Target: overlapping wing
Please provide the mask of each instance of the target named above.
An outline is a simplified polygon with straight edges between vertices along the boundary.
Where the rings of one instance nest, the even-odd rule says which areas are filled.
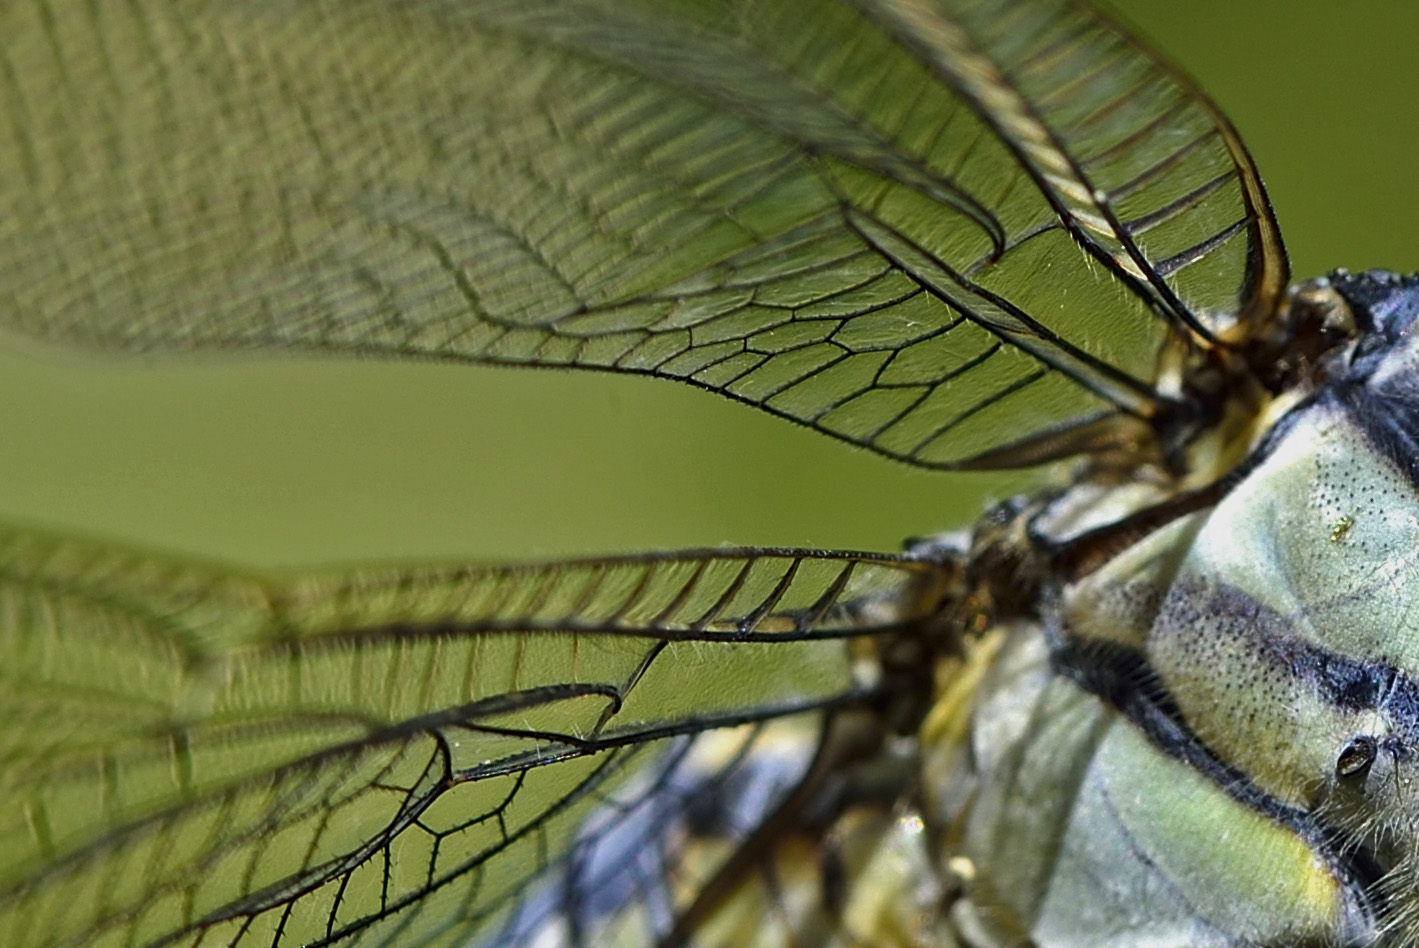
[[[1231,129],[1194,87],[1095,14],[1065,0],[827,0],[650,3],[633,0],[379,0],[290,3],[53,0],[0,7],[0,323],[49,338],[128,349],[263,348],[589,367],[681,378],[924,467],[1024,465],[1096,444],[1124,418],[1158,419],[1175,395],[1154,387],[1155,360],[1168,338],[1196,347],[1244,337],[1270,316],[1287,280],[1284,253],[1257,176]]]
[[[936,610],[947,566],[902,557],[753,550],[709,551],[509,568],[372,570],[279,578],[246,576],[73,540],[7,530],[0,548],[0,941],[9,946],[177,945],[468,945],[479,936],[531,930],[544,883],[590,852],[612,860],[659,819],[763,764],[749,752],[796,719],[798,751],[776,755],[775,788],[737,832],[746,833],[801,777],[825,717],[874,691],[849,654],[856,637],[901,629]],[[595,873],[603,889],[582,891],[609,913],[651,880]],[[563,898],[552,913],[566,919],[576,908]]]

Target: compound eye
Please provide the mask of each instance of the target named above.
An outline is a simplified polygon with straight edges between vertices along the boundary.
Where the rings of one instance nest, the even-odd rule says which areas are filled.
[[[1367,736],[1359,736],[1352,739],[1341,749],[1336,762],[1336,775],[1342,779],[1358,777],[1363,777],[1369,770],[1376,756],[1377,746],[1374,738]]]

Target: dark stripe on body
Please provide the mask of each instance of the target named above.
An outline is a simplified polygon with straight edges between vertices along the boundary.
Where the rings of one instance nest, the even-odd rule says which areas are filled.
[[[1419,491],[1419,373],[1411,370],[1401,372],[1378,387],[1371,386],[1367,380],[1356,383],[1344,382],[1336,384],[1328,394],[1373,449],[1406,476],[1411,487]]]
[[[1048,626],[1052,669],[1119,711],[1157,748],[1202,775],[1223,793],[1301,838],[1310,849],[1325,858],[1348,895],[1351,909],[1373,915],[1381,926],[1387,914],[1386,898],[1377,883],[1386,872],[1365,843],[1330,825],[1316,813],[1285,804],[1261,789],[1246,772],[1223,761],[1187,724],[1175,699],[1141,650],[1115,641],[1085,639],[1056,622]],[[1396,669],[1383,663],[1357,661],[1288,637],[1264,634],[1262,650],[1293,675],[1312,684],[1320,699],[1344,710],[1379,707],[1404,718],[1410,732],[1419,732],[1419,687]],[[1246,627],[1271,630],[1281,627],[1278,623],[1257,622]],[[1269,612],[1245,595],[1232,589],[1233,596],[1245,598],[1258,612]]]
[[[1346,300],[1358,325],[1364,329],[1347,364],[1327,386],[1322,397],[1340,407],[1373,448],[1407,476],[1411,485],[1419,486],[1419,368],[1410,329],[1419,313],[1419,277],[1405,277],[1376,270],[1354,275],[1338,271],[1329,277],[1332,287]],[[1379,382],[1373,380],[1380,368],[1396,369]]]

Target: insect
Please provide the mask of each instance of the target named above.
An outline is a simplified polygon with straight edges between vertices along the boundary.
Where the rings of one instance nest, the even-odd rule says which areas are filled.
[[[997,507],[970,535],[918,542],[904,556],[722,549],[524,568],[414,567],[257,576],[18,529],[6,537],[3,653],[9,681],[0,931],[13,944],[961,943],[1406,944],[1414,927],[1407,622],[1406,311],[1412,286],[1394,276],[1339,277],[1288,293],[1285,260],[1259,182],[1226,122],[1181,78],[1067,3],[896,4],[657,9],[618,4],[433,6],[140,8],[5,12],[11,102],[42,135],[12,135],[2,155],[24,184],[4,191],[11,271],[45,278],[7,281],[7,326],[62,342],[122,349],[320,348],[634,368],[690,378],[890,456],[927,466],[1008,467],[1075,458],[1077,483]],[[1392,426],[1360,425],[1357,403],[1379,403]],[[372,50],[358,79],[343,71],[351,49]],[[468,83],[470,63],[500,81]]]

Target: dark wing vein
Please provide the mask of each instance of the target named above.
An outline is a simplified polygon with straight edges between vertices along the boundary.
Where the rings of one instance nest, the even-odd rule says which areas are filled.
[[[17,120],[0,126],[0,225],[0,323],[44,337],[120,349],[263,348],[575,366],[680,378],[919,466],[1010,466],[1079,450],[1071,430],[1170,417],[1171,401],[1153,384],[1159,350],[1172,338],[1190,347],[1242,341],[1272,314],[1286,279],[1284,255],[1255,172],[1229,126],[1189,83],[1091,12],[1061,0],[795,0],[783,3],[679,2],[673,10],[619,0],[497,0],[279,4],[145,0],[97,7],[85,0],[0,8],[0,106]]]
[[[877,683],[862,677],[846,638],[891,634],[928,619],[938,608],[951,565],[902,557],[778,550],[717,550],[501,568],[415,568],[254,577],[40,534],[9,531],[0,536],[0,705],[7,722],[0,754],[0,942],[14,946],[167,945],[467,944],[503,927],[526,928],[540,912],[590,923],[634,908],[629,894],[613,905],[588,890],[597,912],[532,893],[591,849],[652,832],[596,808],[612,797],[628,810],[688,805],[696,790],[732,777],[726,749],[778,738],[786,747],[753,765],[762,769],[809,756],[825,716],[868,699]],[[647,785],[671,780],[681,789],[660,801],[644,799]],[[793,765],[775,777],[786,794],[803,771]]]
[[[1232,333],[1239,318],[1260,308],[1273,312],[1286,278],[1285,262],[1264,192],[1247,155],[1223,118],[1192,85],[1101,19],[1065,1],[939,5],[926,0],[883,0],[870,7],[945,80],[976,105],[1050,199],[1076,241],[1100,259],[1111,261],[1120,278],[1176,327],[1214,343],[1219,333]],[[1120,154],[1132,166],[1169,147],[1168,138],[1189,126],[1217,134],[1207,148],[1182,148],[1158,162],[1175,166],[1169,180],[1141,195],[1146,207],[1170,202],[1176,193],[1217,175],[1236,176],[1234,185],[1202,214],[1175,216],[1181,225],[1164,238],[1136,241],[1119,217],[1140,216],[1112,189],[1123,169],[1096,163],[1087,173],[1080,157],[1125,138],[1133,145]],[[1249,222],[1248,241],[1224,262],[1235,271],[1229,284],[1218,285],[1214,273],[1205,281],[1171,280],[1155,268],[1157,260],[1178,258],[1177,240],[1215,223],[1228,207]],[[1189,107],[1171,114],[1167,132],[1150,142],[1138,140],[1138,128],[1153,125],[1158,101],[1179,95],[1189,100]],[[1137,88],[1132,104],[1108,98],[1120,88]]]

